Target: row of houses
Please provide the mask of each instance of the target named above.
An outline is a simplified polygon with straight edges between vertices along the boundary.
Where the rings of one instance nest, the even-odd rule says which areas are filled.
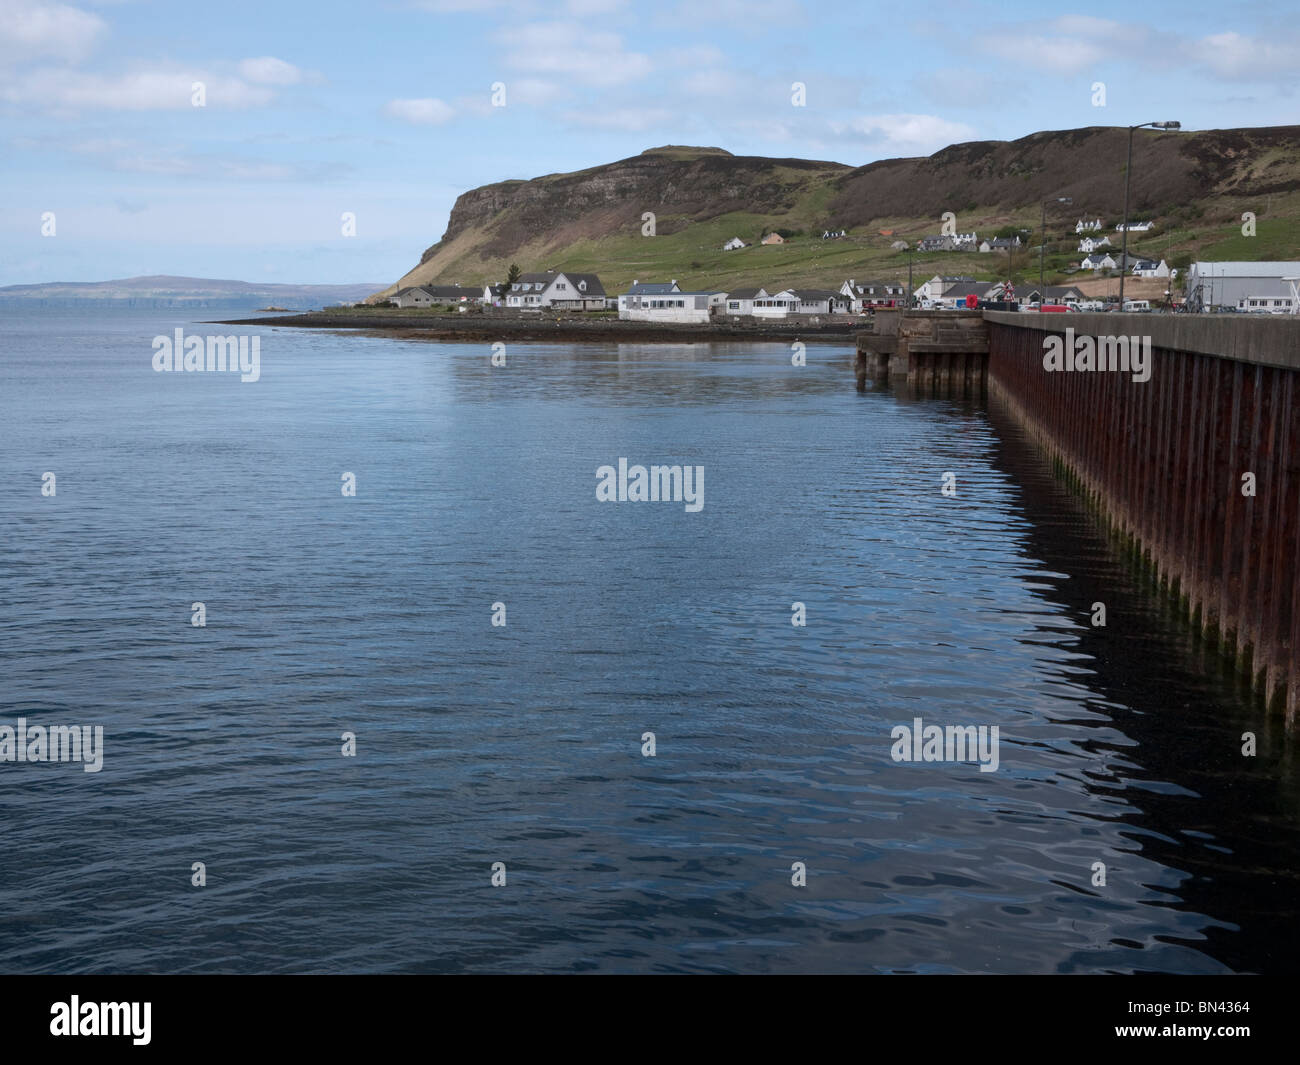
[[[403,288],[390,297],[390,302],[403,309],[448,305],[491,305],[522,309],[605,310],[608,305],[608,298],[598,275],[587,273],[549,271],[551,272],[522,274],[510,286],[485,284],[480,289],[459,286],[427,285]]]
[[[872,309],[899,306],[905,299],[905,287],[897,281],[847,279],[838,290],[796,287],[682,290],[677,281],[653,282],[634,281],[627,292],[611,299],[596,274],[565,271],[521,274],[512,285],[457,286],[429,285],[401,289],[390,300],[401,308],[481,304],[518,309],[595,310],[617,309],[620,318],[646,321],[705,322],[719,315],[781,319],[794,315],[859,314]],[[1200,309],[1228,309],[1260,313],[1300,313],[1300,262],[1201,263],[1194,263],[1186,280],[1189,304]],[[1085,295],[1073,286],[1047,286],[1018,293],[1009,282],[981,282],[968,275],[936,275],[918,286],[913,296],[921,307],[943,308],[995,301],[1085,304]],[[1150,278],[1174,278],[1166,262],[1132,257],[1131,276]],[[1097,251],[1084,260],[1084,269],[1118,269],[1115,258]]]
[[[1103,227],[1101,219],[1091,220],[1078,220],[1075,227],[1076,234],[1091,232],[1100,232]],[[1150,231],[1154,226],[1154,221],[1128,222],[1127,229],[1131,232],[1143,232]],[[1114,231],[1123,231],[1125,227],[1124,223],[1119,223],[1114,226]]]
[[[1158,261],[1134,256],[1130,254],[1128,258],[1130,265],[1128,272],[1131,276],[1149,278],[1171,278],[1176,276],[1176,271],[1172,270],[1163,259]],[[1120,269],[1120,262],[1125,258],[1121,253],[1117,259],[1104,251],[1095,251],[1080,261],[1080,268],[1091,271]]]
[[[619,318],[646,321],[703,322],[720,315],[766,319],[785,318],[795,315],[857,314],[873,308],[898,306],[904,300],[905,290],[901,283],[881,280],[865,281],[851,279],[844,282],[838,290],[803,287],[749,287],[733,290],[682,291],[675,280],[663,283],[634,281],[628,291],[617,298]]]
[[[1024,292],[1017,291],[1011,281],[981,282],[967,275],[937,275],[918,286],[914,295],[917,302],[922,307],[938,309],[954,309],[974,303],[997,302],[1048,303],[1074,305],[1087,301],[1084,293],[1074,286],[1031,286]]]
[[[617,310],[621,320],[698,323],[723,315],[772,319],[801,315],[860,314],[873,309],[901,306],[907,293],[901,281],[847,279],[838,290],[803,287],[749,287],[731,291],[713,290],[683,290],[675,279],[665,282],[634,281],[627,291],[614,298],[608,297],[598,275],[565,271],[521,274],[510,286],[486,285],[481,289],[456,286],[425,285],[401,289],[390,299],[400,308],[484,304],[521,310]],[[1012,300],[1016,296],[1009,282],[979,282],[966,275],[935,276],[918,287],[914,296],[926,307],[958,307],[974,301]],[[1048,287],[1047,300],[1068,303],[1083,300],[1082,293],[1071,287]],[[1020,298],[1037,300],[1036,289]]]

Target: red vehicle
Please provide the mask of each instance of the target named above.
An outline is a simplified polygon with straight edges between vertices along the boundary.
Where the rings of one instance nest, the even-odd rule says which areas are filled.
[[[1064,304],[1044,304],[1039,307],[1040,313],[1062,313],[1070,311],[1070,307]]]

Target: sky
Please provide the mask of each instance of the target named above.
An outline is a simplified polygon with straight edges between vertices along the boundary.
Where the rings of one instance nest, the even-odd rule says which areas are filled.
[[[796,0],[375,0],[369,3],[165,0],[0,0],[0,285],[160,274],[298,283],[392,282],[441,236],[457,195],[482,184],[592,167],[666,144],[718,146],[737,154],[830,159],[856,166],[879,159],[929,154],[955,142],[1021,137],[1040,130],[1178,119],[1186,129],[1295,124],[1300,63],[1300,20],[1292,3],[1117,2],[1102,0],[1074,8],[932,0],[922,4],[801,3]]]

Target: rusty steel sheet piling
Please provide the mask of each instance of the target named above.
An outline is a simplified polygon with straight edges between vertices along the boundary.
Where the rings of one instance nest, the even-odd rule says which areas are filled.
[[[1300,385],[1300,318],[1092,313],[1047,316],[985,311],[988,334],[988,391],[990,403],[1011,413],[1146,565],[1161,588],[1176,596],[1193,624],[1226,654],[1270,707],[1283,709],[1289,726],[1300,726],[1300,572]],[[1045,345],[1054,333],[1065,347],[1068,327],[1073,338],[1135,338],[1150,349],[1148,381],[1118,369],[1050,370],[1044,366]]]

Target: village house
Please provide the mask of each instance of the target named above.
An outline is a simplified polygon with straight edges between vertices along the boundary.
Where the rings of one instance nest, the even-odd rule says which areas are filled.
[[[460,303],[480,303],[484,299],[482,290],[457,286],[426,285],[401,289],[389,299],[401,309],[427,307]]]
[[[782,318],[797,314],[819,314],[842,313],[848,310],[848,300],[841,293],[830,290],[808,289],[785,289],[772,295],[753,299],[751,315],[761,318]]]
[[[937,275],[919,286],[914,293],[914,297],[919,300],[939,301],[954,285],[975,282],[975,277],[962,275],[944,276]]]
[[[725,243],[722,250],[726,251],[742,249],[748,246],[740,237],[734,237]]]
[[[681,292],[678,282],[674,279],[666,283],[645,283],[635,279],[626,293],[620,294],[617,298],[617,306],[620,319],[630,319],[634,317],[634,312],[640,312],[643,302],[651,297],[663,296]]]
[[[964,234],[927,236],[921,239],[917,246],[918,251],[975,251],[979,242],[976,233],[966,233]]]
[[[1151,230],[1155,224],[1151,221],[1144,221],[1142,222],[1131,222],[1126,225],[1129,232],[1145,232]],[[1126,227],[1123,223],[1115,225],[1115,231],[1124,231]]]
[[[1138,259],[1133,264],[1131,270],[1132,276],[1151,278],[1166,278],[1171,276],[1171,272],[1167,264],[1163,259],[1158,262],[1148,259]]]
[[[727,293],[718,291],[682,292],[675,280],[667,284],[635,282],[629,292],[619,296],[619,318],[628,320],[691,323],[705,323],[723,307]]]
[[[767,318],[786,317],[790,314],[795,313],[799,300],[793,290],[788,289],[753,300],[751,313],[754,317]]]
[[[1021,238],[1017,235],[1010,238],[997,237],[985,240],[980,243],[978,249],[979,253],[989,253],[995,251],[1009,251],[1021,245]]]
[[[1099,218],[1094,220],[1081,220],[1077,221],[1075,229],[1076,234],[1087,232],[1094,232],[1102,230],[1102,223]]]
[[[1078,251],[1086,254],[1091,253],[1100,248],[1110,246],[1110,238],[1105,236],[1100,238],[1092,237],[1085,237],[1079,241]]]
[[[1077,304],[1086,298],[1081,290],[1073,286],[1044,286],[1047,304],[1061,304],[1069,306]],[[1019,297],[1025,303],[1041,303],[1040,290],[1035,286]]]
[[[768,298],[766,291],[761,288],[744,288],[735,290],[729,293],[725,302],[726,313],[730,315],[743,316],[748,316],[752,314],[754,301]]]
[[[768,245],[783,244],[785,241],[783,237],[777,233],[773,232],[764,236],[761,241],[761,244]]]
[[[853,313],[860,313],[868,307],[891,307],[902,301],[904,294],[904,286],[900,283],[885,281],[868,281],[859,283],[851,279],[844,282],[839,291],[848,302],[848,308]]]
[[[968,305],[968,297],[974,297],[975,302],[991,298],[988,293],[995,287],[993,282],[962,282],[948,287],[936,304],[945,308],[959,309]]]
[[[506,295],[506,305],[511,308],[530,309],[550,308],[574,310],[604,310],[607,304],[605,289],[595,274],[553,272],[521,274]]]
[[[1088,270],[1113,269],[1117,268],[1117,262],[1106,252],[1094,252],[1080,261],[1080,269]]]

